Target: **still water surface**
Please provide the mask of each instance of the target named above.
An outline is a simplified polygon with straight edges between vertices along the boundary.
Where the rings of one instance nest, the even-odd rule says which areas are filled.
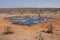
[[[49,21],[51,19],[45,18],[28,18],[30,17],[26,18],[22,18],[18,17],[20,18],[8,18],[8,20],[16,22],[14,21],[18,21],[18,24],[15,25],[24,25],[29,26],[40,23]]]

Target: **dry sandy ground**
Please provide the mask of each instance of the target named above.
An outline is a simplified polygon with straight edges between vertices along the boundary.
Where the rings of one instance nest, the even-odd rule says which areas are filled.
[[[60,40],[60,18],[56,19],[55,19],[51,21],[39,24],[33,25],[31,27],[25,26],[19,26],[11,24],[12,23],[3,19],[0,19],[0,40]],[[52,34],[43,32],[40,31],[44,30],[48,30],[47,26],[49,25],[52,25],[53,27],[53,33]],[[12,34],[3,34],[5,30],[6,26],[7,28],[8,26],[11,27],[11,28],[14,33]]]

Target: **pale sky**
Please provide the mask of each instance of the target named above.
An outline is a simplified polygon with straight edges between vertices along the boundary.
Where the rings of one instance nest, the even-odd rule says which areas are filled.
[[[27,7],[32,8],[30,7],[41,8],[48,8],[46,7],[51,8],[60,8],[60,0],[0,0],[0,8],[23,8]]]

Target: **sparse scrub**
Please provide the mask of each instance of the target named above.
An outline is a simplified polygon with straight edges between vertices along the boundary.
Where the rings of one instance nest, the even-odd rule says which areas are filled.
[[[48,30],[46,31],[42,31],[48,33],[53,33],[53,29],[52,25],[47,26],[48,28]]]
[[[55,16],[60,17],[60,16],[57,15],[58,14],[60,15],[60,8],[43,8],[41,9],[41,8],[12,8],[10,9],[8,8],[8,9],[0,9],[0,14],[4,15],[3,14],[6,14],[7,15],[8,14],[9,16],[13,15],[14,17],[15,15],[18,16],[18,15],[24,17],[25,16],[26,17],[27,16],[33,17],[33,16],[36,17],[36,14],[38,16],[38,15],[42,15],[40,17],[47,17],[47,18],[51,18],[52,15],[52,18],[55,18]],[[27,13],[30,13],[27,15]],[[31,16],[30,14],[32,14]],[[38,14],[38,15],[37,14]]]
[[[35,38],[38,40],[44,40],[41,34],[41,32],[38,32],[37,36]]]
[[[4,30],[4,34],[13,34],[14,33],[11,28],[12,27],[6,27]]]

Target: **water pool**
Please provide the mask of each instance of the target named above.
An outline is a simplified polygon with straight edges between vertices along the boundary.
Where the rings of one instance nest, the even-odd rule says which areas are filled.
[[[49,21],[51,19],[45,18],[28,18],[30,17],[26,18],[22,18],[18,17],[20,18],[8,18],[8,20],[12,21],[13,24],[20,25],[24,25],[29,26],[40,23]]]

